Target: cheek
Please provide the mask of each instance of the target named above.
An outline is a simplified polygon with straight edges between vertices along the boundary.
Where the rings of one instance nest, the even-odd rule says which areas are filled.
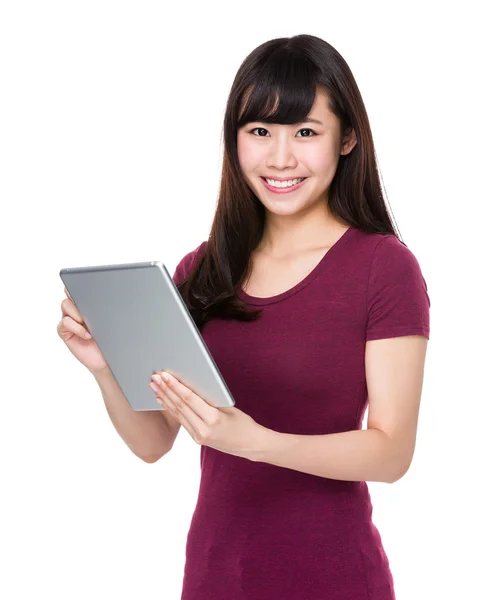
[[[334,148],[326,145],[322,145],[312,148],[308,148],[306,152],[301,155],[301,162],[313,173],[327,175],[332,169],[333,173],[336,169],[337,159]]]
[[[258,145],[249,143],[247,137],[244,135],[239,135],[237,139],[238,156],[241,168],[246,172],[256,168],[258,164],[261,160],[262,152]]]

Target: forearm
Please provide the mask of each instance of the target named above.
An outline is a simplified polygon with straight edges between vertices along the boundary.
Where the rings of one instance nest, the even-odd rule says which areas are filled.
[[[171,433],[168,424],[164,418],[161,411],[136,411],[132,409],[113,375],[109,369],[105,369],[102,373],[96,373],[94,376],[100,388],[107,411],[111,421],[119,435],[134,454],[147,462],[152,462],[168,452],[172,443]]]
[[[255,455],[254,461],[271,464],[326,478],[349,481],[371,481],[392,483],[400,478],[406,471],[394,443],[383,431],[376,429],[354,430],[326,435],[301,435],[282,433],[266,428],[262,441],[261,451]]]

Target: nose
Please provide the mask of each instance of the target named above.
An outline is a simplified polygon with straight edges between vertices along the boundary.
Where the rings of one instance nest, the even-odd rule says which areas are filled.
[[[292,150],[292,145],[286,136],[276,140],[270,145],[266,164],[267,168],[275,168],[280,170],[287,168],[295,168],[297,164],[297,161]]]

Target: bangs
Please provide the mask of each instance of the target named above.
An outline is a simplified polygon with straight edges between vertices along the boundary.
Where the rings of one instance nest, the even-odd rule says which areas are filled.
[[[268,123],[287,124],[301,123],[310,111],[314,102],[318,88],[316,69],[313,64],[302,55],[293,52],[280,50],[269,57],[267,61],[257,72],[256,81],[249,85],[243,94],[237,124],[238,129],[249,122],[259,121]]]

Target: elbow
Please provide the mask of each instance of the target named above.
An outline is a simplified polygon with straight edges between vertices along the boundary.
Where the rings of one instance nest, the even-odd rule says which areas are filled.
[[[152,464],[158,461],[161,457],[155,456],[157,457],[151,456],[148,456],[144,457],[138,457],[144,462],[150,464]]]
[[[138,457],[144,462],[150,464],[156,463],[159,460],[169,452],[169,450],[168,450],[158,455],[157,453],[156,455],[140,456]]]
[[[399,469],[397,468],[393,470],[391,470],[390,476],[387,480],[386,482],[389,483],[394,483],[398,481],[403,478],[408,471],[410,467],[411,461],[410,461],[405,464],[401,464],[401,465]]]
[[[411,447],[407,447],[393,443],[389,457],[389,465],[388,476],[386,482],[389,483],[395,483],[404,477],[408,471],[411,465],[414,453],[414,445]]]

